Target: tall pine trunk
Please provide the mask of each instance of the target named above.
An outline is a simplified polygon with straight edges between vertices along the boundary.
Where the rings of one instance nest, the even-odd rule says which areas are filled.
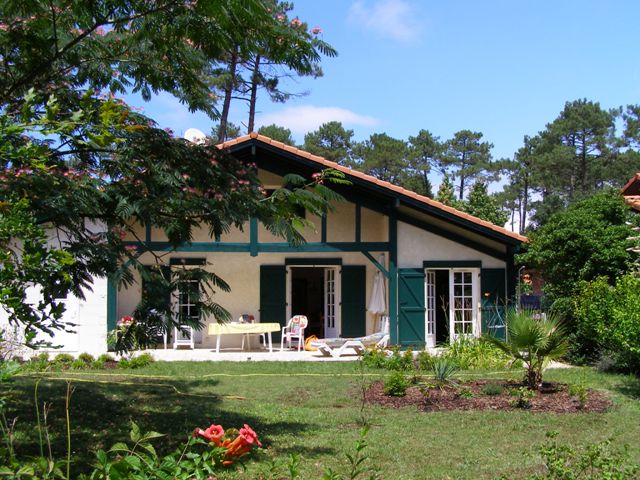
[[[254,66],[252,74],[251,85],[251,89],[249,105],[248,134],[254,131],[257,98],[257,94],[259,83],[260,77],[259,73],[261,57],[259,54],[257,54],[254,62]]]
[[[236,73],[239,55],[237,47],[236,47],[231,55],[229,62],[229,80],[224,87],[224,98],[219,127],[218,132],[218,143],[222,143],[226,140],[228,119],[230,109],[230,105],[236,82]]]

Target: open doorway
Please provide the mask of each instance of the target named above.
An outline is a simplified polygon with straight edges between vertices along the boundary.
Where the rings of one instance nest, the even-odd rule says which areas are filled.
[[[291,268],[291,315],[305,315],[308,319],[309,323],[305,331],[305,336],[314,335],[322,337],[324,333],[323,323],[324,313],[324,268],[304,267]]]
[[[425,328],[426,336],[426,346],[430,348],[440,344],[449,342],[450,283],[449,270],[426,270],[426,324]]]
[[[320,338],[335,337],[339,336],[339,316],[338,312],[340,303],[339,296],[339,268],[335,266],[326,267],[304,266],[290,267],[290,279],[289,316],[301,314],[307,316],[309,322],[305,332],[305,336],[315,335]]]

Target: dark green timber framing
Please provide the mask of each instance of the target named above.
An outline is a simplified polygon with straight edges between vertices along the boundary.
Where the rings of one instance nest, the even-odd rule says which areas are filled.
[[[306,258],[285,258],[285,265],[290,266],[294,266],[298,265],[305,266],[327,266],[342,265],[342,258]]]
[[[361,240],[361,208],[360,204],[356,204],[355,207],[355,242],[360,244]]]
[[[363,255],[367,257],[376,267],[379,271],[383,273],[384,276],[388,279],[390,278],[390,274],[388,270],[386,270],[384,266],[377,261],[369,252],[363,252]]]
[[[514,255],[518,252],[518,247],[509,247],[507,253],[506,267],[507,271],[507,301],[515,301],[516,295],[517,270],[515,264]]]
[[[253,217],[250,220],[250,254],[253,258],[258,255],[258,223],[257,218]]]
[[[445,268],[443,269],[456,268],[482,268],[482,261],[470,260],[467,261],[463,260],[455,261],[457,260],[445,260],[443,261],[423,261],[423,268],[432,269]]]
[[[261,243],[257,242],[257,252],[275,253],[304,252],[385,252],[390,250],[390,242],[364,242],[360,243],[352,242],[310,242],[296,247],[284,242]],[[214,252],[251,252],[251,243],[231,242],[195,242],[174,247],[168,242],[124,242],[125,245],[135,246],[141,250],[187,252],[199,253]]]
[[[116,316],[117,314],[117,288],[116,281],[112,277],[108,277],[107,282],[107,332],[114,330],[116,328],[117,320]]]
[[[398,296],[398,273],[397,269],[398,255],[397,228],[397,220],[393,212],[389,217],[388,225],[389,229],[388,235],[389,241],[389,272],[390,276],[389,281],[389,314],[390,336],[390,344],[398,344],[398,310],[397,306]]]
[[[321,219],[321,243],[326,243],[327,241],[327,216],[328,215],[324,214]]]

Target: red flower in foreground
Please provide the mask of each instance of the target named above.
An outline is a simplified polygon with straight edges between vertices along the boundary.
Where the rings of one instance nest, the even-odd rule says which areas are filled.
[[[193,435],[195,437],[200,437],[219,446],[220,446],[220,441],[224,434],[224,428],[220,425],[213,424],[205,430],[198,428],[195,429]]]
[[[245,424],[244,423],[244,427],[239,430],[239,434],[245,439],[248,444],[257,444],[260,448],[262,445],[258,438],[256,433],[252,429],[249,425]]]

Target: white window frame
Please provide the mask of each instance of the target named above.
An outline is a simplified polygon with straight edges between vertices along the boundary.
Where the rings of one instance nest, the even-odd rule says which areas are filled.
[[[462,310],[471,310],[471,333],[466,335],[475,337],[479,336],[480,330],[480,305],[479,301],[480,295],[480,269],[476,268],[453,268],[449,270],[449,331],[450,342],[454,341],[461,335],[456,333],[455,329],[456,323],[455,315],[456,311],[455,304],[455,274],[458,273],[462,274],[467,273],[471,273],[471,309],[465,309],[463,304]],[[468,298],[463,292],[462,299]],[[461,285],[467,285],[464,281]]]

